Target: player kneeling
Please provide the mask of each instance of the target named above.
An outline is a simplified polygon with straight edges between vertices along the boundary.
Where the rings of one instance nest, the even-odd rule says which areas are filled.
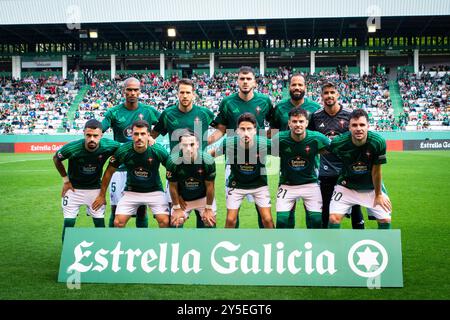
[[[208,153],[200,151],[200,145],[199,140],[192,130],[186,129],[179,136],[180,153],[177,155],[172,155],[167,162],[167,167],[166,176],[169,182],[170,195],[173,202],[171,214],[171,225],[175,227],[182,227],[192,210],[198,210],[205,227],[216,227],[216,210],[214,198],[214,182],[216,174],[215,161]]]
[[[103,177],[101,190],[99,195],[93,204],[94,208],[100,207],[106,203],[105,198],[106,190],[113,174],[121,164],[125,165],[127,172],[127,179],[124,194],[117,205],[114,227],[124,228],[130,218],[136,211],[139,206],[146,205],[151,209],[156,220],[161,228],[169,226],[169,213],[168,206],[159,174],[159,168],[161,163],[165,167],[169,155],[167,151],[159,144],[148,145],[150,134],[150,125],[144,120],[137,120],[132,125],[132,141],[122,144],[111,159],[107,169]]]

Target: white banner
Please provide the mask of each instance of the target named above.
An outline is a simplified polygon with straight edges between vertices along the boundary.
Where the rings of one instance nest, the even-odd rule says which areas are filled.
[[[62,68],[62,61],[60,60],[57,60],[53,61],[22,61],[22,68]]]

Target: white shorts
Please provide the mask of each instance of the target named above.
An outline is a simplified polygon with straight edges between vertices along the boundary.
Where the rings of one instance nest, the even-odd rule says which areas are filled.
[[[297,200],[302,199],[306,210],[316,212],[322,212],[322,198],[319,184],[317,182],[301,185],[280,185],[277,192],[276,212],[283,212],[290,211],[295,205]]]
[[[91,207],[92,204],[100,193],[100,189],[93,189],[89,190],[83,189],[75,189],[75,193],[71,190],[67,191],[61,202],[64,216],[64,218],[76,218],[82,205],[87,205],[87,214],[95,218],[103,218],[105,211],[105,207],[104,205],[96,211]]]
[[[391,212],[385,210],[379,206],[373,207],[375,196],[375,190],[360,191],[354,190],[344,187],[340,185],[336,185],[334,189],[333,195],[330,204],[330,208],[329,210],[330,214],[336,214],[343,215],[351,212],[351,208],[355,205],[359,205],[367,208],[368,215],[373,217],[377,219],[391,219]],[[388,198],[387,194],[383,192],[383,195]]]
[[[198,210],[201,217],[203,217],[204,209],[205,211],[206,201],[206,196],[202,198],[191,201],[186,201],[186,208],[184,212],[185,218],[189,218],[190,212],[193,210]],[[217,208],[216,210],[216,205],[215,198],[212,204],[212,210],[214,214],[215,216],[216,214]],[[172,207],[172,214],[173,212],[174,211]]]
[[[125,171],[116,171],[113,175],[110,182],[109,186],[110,194],[110,204],[113,205],[118,205],[119,202],[123,195],[124,190],[125,188],[127,177],[127,172]]]
[[[268,186],[264,186],[258,188],[250,189],[227,188],[226,197],[226,205],[227,209],[239,209],[244,197],[251,195],[255,200],[256,205],[261,208],[271,207],[271,201],[270,194]]]
[[[227,164],[226,163],[225,178],[225,186],[229,185],[228,184],[228,178],[231,172],[231,165]],[[251,194],[248,194],[246,195],[247,201],[252,203],[256,201],[255,200]],[[225,187],[225,194],[228,194],[228,190],[231,188]]]
[[[165,198],[164,192],[159,191],[144,193],[125,191],[117,206],[116,215],[134,215],[139,206],[145,205],[149,207],[154,215],[164,214],[165,215],[169,215],[169,210],[168,205]]]

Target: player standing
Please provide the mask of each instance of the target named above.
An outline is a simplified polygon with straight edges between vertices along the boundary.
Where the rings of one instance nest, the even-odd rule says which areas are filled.
[[[289,223],[290,210],[295,207],[297,199],[303,199],[304,206],[306,211],[306,224],[308,228],[321,228],[322,222],[321,212],[322,210],[322,199],[318,179],[316,165],[319,154],[325,152],[330,142],[328,138],[319,132],[307,130],[308,123],[307,116],[307,111],[299,107],[289,110],[289,131],[282,131],[273,137],[272,142],[273,148],[278,144],[280,163],[280,175],[276,206],[277,214],[276,228],[294,228]]]
[[[178,83],[178,104],[167,108],[162,113],[157,124],[154,127],[151,133],[154,140],[161,134],[164,135],[169,134],[170,146],[171,154],[178,155],[180,150],[179,143],[179,138],[181,133],[185,132],[185,129],[190,129],[199,137],[201,137],[201,150],[205,152],[207,145],[207,135],[209,127],[214,118],[213,112],[205,107],[194,105],[195,93],[194,83],[188,79],[181,79]],[[196,211],[197,219],[197,228],[203,228],[204,224],[199,212]],[[167,181],[166,188],[166,194],[169,205],[172,202],[169,191],[169,184]]]
[[[234,136],[237,128],[237,121],[239,116],[247,112],[253,114],[256,119],[256,126],[257,130],[265,130],[265,121],[269,122],[271,117],[273,106],[269,97],[260,93],[254,92],[256,86],[255,71],[250,67],[244,66],[239,69],[237,83],[239,88],[239,92],[233,94],[223,99],[219,107],[219,112],[211,125],[217,129],[208,139],[208,144],[212,144],[221,138],[223,135]],[[260,229],[264,226],[260,218],[261,214],[258,214],[258,222]],[[230,172],[229,166],[226,166],[226,180]],[[239,226],[239,219],[237,219],[236,228]],[[257,212],[258,208],[256,204]]]
[[[84,129],[84,139],[71,142],[65,145],[54,155],[53,160],[56,168],[63,179],[62,198],[62,207],[64,215],[64,222],[62,238],[64,242],[65,229],[68,227],[74,227],[79,210],[81,206],[86,205],[88,214],[92,216],[95,227],[105,227],[104,218],[105,207],[102,206],[94,210],[91,205],[100,192],[100,188],[103,166],[109,157],[114,154],[120,144],[107,138],[102,138],[102,127],[100,122],[94,119],[92,119],[86,122]],[[62,161],[68,159],[68,175]]]
[[[243,200],[247,195],[251,195],[254,199],[259,211],[264,228],[274,228],[271,212],[271,201],[265,168],[267,156],[270,151],[270,141],[265,137],[257,136],[257,125],[255,116],[250,113],[244,113],[238,119],[237,124],[238,128],[237,130],[238,136],[229,137],[223,141],[222,146],[211,152],[215,157],[224,154],[226,158],[226,162],[230,167],[230,174],[227,181],[227,186],[226,201],[227,211],[226,228],[235,228],[236,226],[239,209]]]
[[[366,207],[369,215],[374,217],[377,220],[379,229],[391,229],[391,217],[392,205],[382,182],[382,174],[381,165],[386,163],[386,143],[384,138],[376,132],[368,131],[369,123],[367,112],[362,109],[356,109],[350,115],[349,132],[344,133],[332,140],[329,150],[341,159],[343,166],[337,184],[334,189],[330,205],[330,215],[328,228],[340,228],[340,224],[344,215],[350,212],[352,206],[357,205]]]
[[[114,140],[124,144],[132,140],[131,133],[131,126],[134,121],[141,120],[145,120],[151,125],[157,124],[160,114],[156,109],[148,105],[143,104],[138,101],[140,93],[140,81],[133,77],[125,79],[123,86],[123,94],[125,98],[125,102],[118,105],[108,110],[105,114],[102,124],[104,133],[108,128],[112,128],[114,136]],[[112,178],[110,187],[111,207],[111,214],[109,223],[109,227],[114,227],[114,220],[116,208],[119,201],[122,196],[125,185],[127,175],[124,167],[118,169]],[[148,219],[145,206],[138,208],[136,215],[136,227],[140,227],[144,228],[148,227]]]
[[[149,206],[160,227],[169,227],[169,214],[168,205],[163,190],[159,172],[160,163],[165,167],[169,155],[165,148],[156,143],[149,147],[150,133],[150,125],[144,120],[137,120],[132,125],[132,134],[133,140],[120,146],[116,153],[111,158],[102,180],[101,190],[99,195],[93,204],[94,209],[106,203],[105,198],[106,190],[112,176],[118,167],[123,164],[126,168],[127,176],[126,184],[124,193],[117,206],[114,226],[122,228],[125,227],[129,219],[136,211],[139,206]]]
[[[323,104],[323,108],[312,114],[308,129],[317,131],[322,133],[332,140],[339,135],[348,131],[351,109],[345,108],[338,103],[339,94],[335,83],[328,82],[323,85],[321,95]],[[327,153],[320,156],[320,162],[319,179],[323,202],[322,217],[323,228],[327,229],[329,218],[329,206],[334,189],[337,182],[340,171],[342,167],[342,163],[337,156],[331,153]],[[353,206],[351,214],[353,229],[364,229],[364,221],[360,206]]]

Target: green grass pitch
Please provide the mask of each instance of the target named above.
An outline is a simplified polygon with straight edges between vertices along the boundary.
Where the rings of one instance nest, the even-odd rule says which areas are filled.
[[[81,289],[68,289],[66,284],[56,282],[61,251],[61,231],[63,219],[60,203],[61,180],[51,161],[51,155],[0,154],[0,223],[2,244],[0,248],[0,299],[299,299],[450,299],[450,276],[448,270],[450,263],[450,220],[449,216],[450,184],[450,152],[433,151],[429,152],[389,152],[388,164],[383,166],[383,177],[393,204],[393,228],[402,230],[402,240],[404,288],[369,289],[365,288],[228,286],[198,285],[129,285],[81,284]],[[223,227],[225,219],[225,202],[223,190],[223,165],[218,164],[217,191],[216,197],[219,209],[218,218],[218,227]],[[241,228],[256,228],[257,222],[253,205],[245,202],[240,215]],[[305,228],[303,208],[297,205],[296,228]],[[87,217],[83,212],[77,220],[77,226],[93,227],[92,219]],[[269,179],[273,197],[278,179],[273,174]],[[366,220],[366,228],[376,228],[376,222]],[[342,228],[350,228],[350,219],[346,219]],[[193,227],[195,218],[187,221],[187,227]],[[156,220],[150,219],[151,228],[156,228]],[[130,221],[129,227],[133,227],[135,221]],[[109,208],[105,217],[109,218]]]

